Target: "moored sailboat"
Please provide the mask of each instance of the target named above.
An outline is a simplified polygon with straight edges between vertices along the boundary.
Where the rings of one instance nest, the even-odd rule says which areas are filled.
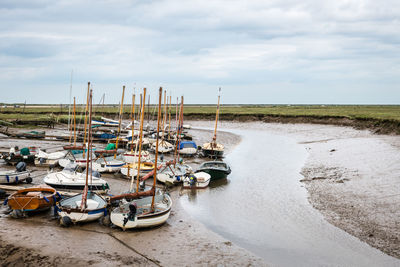
[[[119,207],[115,208],[111,213],[110,219],[113,224],[120,227],[124,230],[127,229],[143,227],[153,227],[164,223],[168,218],[170,214],[172,203],[172,201],[169,195],[165,193],[157,194],[155,189],[157,172],[158,149],[158,145],[161,111],[161,104],[162,88],[160,88],[159,97],[159,104],[157,128],[157,135],[155,157],[154,177],[152,189],[143,192],[139,192],[139,188],[140,174],[137,178],[137,183],[136,192],[130,193],[124,195],[112,197],[111,199],[120,199],[129,197],[131,201],[121,201]],[[143,118],[144,104],[142,107],[140,136],[142,134],[144,117]],[[141,196],[143,198],[136,199]],[[144,90],[144,97],[145,95],[145,88]]]
[[[92,90],[90,90],[90,101],[89,118],[88,149],[86,165],[85,185],[82,193],[68,198],[62,199],[56,206],[56,211],[60,217],[60,224],[65,226],[69,226],[73,223],[83,222],[87,222],[95,220],[100,218],[106,214],[107,210],[107,204],[106,200],[99,195],[89,190],[89,169],[93,169],[89,166],[90,158],[92,151],[92,132],[91,128],[92,106]],[[90,173],[90,179],[93,179],[91,171]]]
[[[208,143],[205,143],[202,147],[202,152],[205,157],[218,158],[224,157],[223,156],[224,151],[224,147],[222,144],[218,144],[216,140],[217,140],[217,127],[219,115],[220,103],[220,94],[221,88],[219,88],[218,102],[217,107],[215,123],[214,134],[212,141]]]

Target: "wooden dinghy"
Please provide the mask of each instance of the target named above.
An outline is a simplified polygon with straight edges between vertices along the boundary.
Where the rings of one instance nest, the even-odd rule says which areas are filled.
[[[38,186],[19,190],[8,197],[6,201],[8,205],[13,211],[13,217],[21,217],[26,212],[39,211],[47,209],[55,205],[55,204],[61,197],[54,188],[46,186]]]
[[[202,172],[196,172],[196,173],[188,175],[186,175],[183,179],[183,188],[186,189],[202,189],[208,187],[209,183],[210,183],[211,177],[208,173]]]

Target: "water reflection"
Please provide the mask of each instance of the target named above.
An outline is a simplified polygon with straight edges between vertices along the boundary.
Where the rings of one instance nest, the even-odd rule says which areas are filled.
[[[218,189],[218,188],[222,190],[226,187],[225,186],[229,185],[230,181],[229,179],[218,179],[220,180],[212,181],[210,182],[209,187],[211,189]]]

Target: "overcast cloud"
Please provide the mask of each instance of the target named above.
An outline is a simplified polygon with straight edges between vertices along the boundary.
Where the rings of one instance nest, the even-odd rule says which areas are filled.
[[[223,103],[265,103],[400,104],[400,2],[396,0],[377,1],[357,0],[322,1],[318,0],[222,1],[179,1],[175,0],[155,1],[56,1],[52,0],[32,1],[1,0],[0,5],[0,80],[1,102],[58,103],[68,103],[70,76],[73,69],[73,93],[82,103],[87,81],[92,81],[96,100],[106,93],[106,102],[118,103],[123,83],[127,86],[129,95],[136,88],[148,87],[153,100],[158,87],[162,86],[175,96],[185,94],[185,103],[215,103],[218,86],[222,87]]]

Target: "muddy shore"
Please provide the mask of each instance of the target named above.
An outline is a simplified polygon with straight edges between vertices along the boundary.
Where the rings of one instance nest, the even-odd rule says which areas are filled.
[[[308,151],[308,158],[302,170],[302,183],[308,191],[310,203],[332,224],[389,255],[400,258],[400,226],[398,205],[400,198],[398,180],[400,176],[400,168],[397,164],[400,160],[400,137],[374,134],[367,130],[357,130],[351,127],[314,124],[289,124],[252,122],[242,123],[222,122],[219,128],[251,128],[279,135],[285,135],[294,139]],[[0,215],[1,231],[0,262],[6,266],[14,266],[18,264],[27,264],[49,266],[74,264],[80,266],[86,265],[101,266],[109,265],[162,266],[196,266],[201,265],[258,266],[267,265],[262,259],[239,247],[230,241],[209,230],[205,226],[188,215],[177,201],[182,192],[177,189],[170,193],[174,200],[174,207],[171,216],[165,225],[152,230],[123,232],[117,229],[106,228],[96,223],[74,227],[70,229],[61,228],[45,214],[17,221],[4,215]],[[226,140],[229,151],[241,140],[232,134],[222,132],[219,136],[220,140]],[[188,123],[205,127],[212,127],[211,122],[197,121]],[[105,177],[118,187],[122,186],[119,177]],[[204,134],[199,134],[199,145],[209,137]]]
[[[188,194],[187,190],[182,190],[176,186],[170,193],[174,204],[169,220],[163,225],[153,229],[125,231],[102,226],[97,222],[73,226],[67,229],[60,227],[57,220],[51,219],[51,212],[46,212],[19,220],[14,219],[2,213],[5,209],[0,210],[0,222],[3,226],[0,230],[0,263],[4,266],[40,265],[45,266],[69,266],[73,264],[77,266],[208,266],[224,265],[228,266],[266,266],[264,260],[213,232],[187,214],[180,205],[178,199],[183,194]],[[107,174],[103,176],[109,183],[113,191],[118,192],[129,186],[130,181],[115,175]],[[221,132],[220,135],[226,142],[228,154],[241,139],[237,136],[229,133]],[[62,145],[64,143],[48,141],[35,141],[29,140],[35,144],[51,150]],[[34,184],[40,184],[43,176],[47,171],[43,168],[30,166],[30,169],[34,169],[36,174],[43,174],[34,179]],[[196,140],[200,143],[204,142],[210,138],[210,131],[199,131],[196,135]],[[0,139],[0,146],[19,145],[27,140],[18,140]],[[201,160],[195,159],[190,161],[192,166],[198,165]],[[13,168],[2,164],[1,168]]]

